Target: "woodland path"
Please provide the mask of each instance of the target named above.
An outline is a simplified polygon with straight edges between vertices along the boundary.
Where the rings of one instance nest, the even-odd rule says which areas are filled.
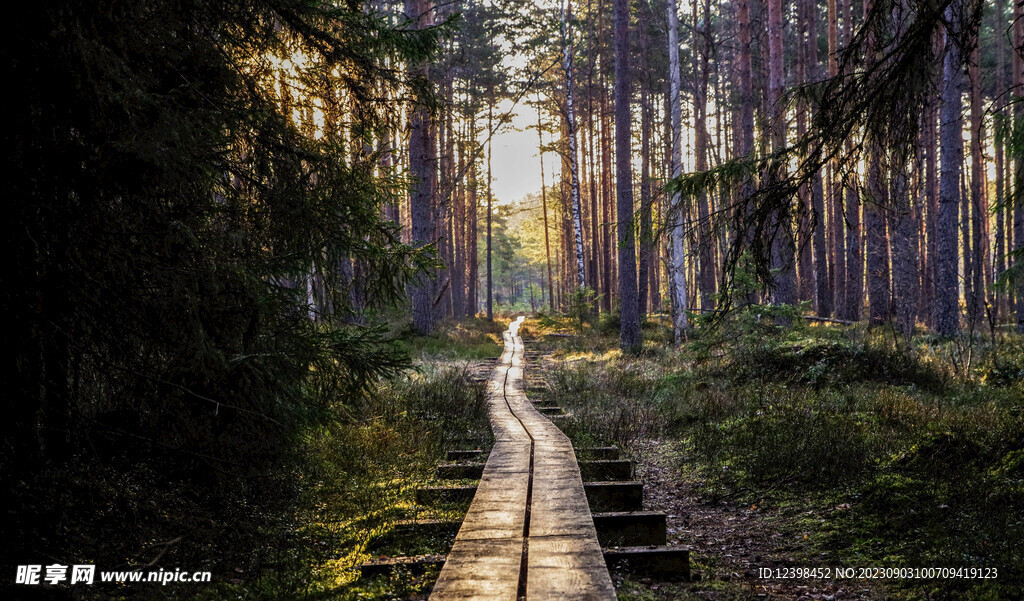
[[[617,597],[598,540],[575,453],[569,439],[527,399],[523,384],[524,348],[517,331],[525,318],[519,317],[504,334],[505,348],[498,365],[492,370],[487,389],[489,411],[495,442],[467,514],[431,594],[430,600],[470,599],[539,601],[560,599],[613,600]]]

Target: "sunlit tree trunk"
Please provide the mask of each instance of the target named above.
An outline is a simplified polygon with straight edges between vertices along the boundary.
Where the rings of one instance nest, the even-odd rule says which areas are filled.
[[[996,71],[994,80],[994,89],[998,91],[1006,89],[1006,80],[1005,75],[1006,65],[1005,22],[1004,24],[1005,7],[1004,0],[996,0],[993,13],[994,48],[996,59]],[[1006,259],[1005,254],[1007,249],[1005,233],[1006,221],[1006,210],[1000,205],[996,211],[994,262],[994,276],[997,280],[1006,269]],[[1004,143],[997,139],[994,144],[995,184],[995,202],[1001,204],[1005,199],[1005,177]],[[1006,302],[1006,294],[1000,289],[996,289],[993,310],[994,318],[998,321],[1004,313]],[[998,116],[1004,118],[1008,115],[1003,108],[998,111]]]
[[[979,46],[975,43],[970,59],[969,78],[970,82],[971,124],[971,172],[970,195],[972,214],[971,224],[973,244],[973,282],[971,296],[967,298],[968,316],[971,323],[976,327],[980,320],[984,319],[986,300],[986,281],[985,276],[988,271],[987,247],[988,243],[988,209],[983,187],[985,166],[983,160],[984,120],[984,108],[982,104],[981,89],[980,57]]]
[[[846,236],[846,313],[843,317],[849,320],[859,320],[863,305],[864,287],[864,260],[862,250],[863,244],[861,226],[861,203],[856,174],[849,174],[845,180],[845,219],[847,227]],[[844,47],[848,47],[852,42],[855,30],[853,13],[854,0],[847,0],[845,4],[844,25]]]
[[[570,168],[570,186],[573,233],[573,241],[576,264],[576,283],[578,288],[582,289],[586,287],[585,272],[585,261],[583,247],[582,221],[580,195],[579,172],[577,160],[577,151],[575,113],[573,90],[573,61],[572,34],[568,24],[572,17],[572,7],[571,2],[567,2],[567,7],[562,16],[563,56],[563,67],[565,75],[565,82],[568,134],[568,148]]]
[[[487,148],[487,168],[486,197],[487,201],[486,210],[486,317],[489,322],[493,320],[492,236],[493,193],[492,184],[492,155],[493,123],[494,91],[492,86],[488,95]]]
[[[673,193],[670,207],[669,234],[671,241],[671,259],[670,280],[675,340],[677,345],[681,343],[689,326],[686,310],[687,304],[685,257],[683,246],[684,231],[682,225],[682,201],[679,193]],[[675,0],[668,0],[667,4],[671,129],[671,174],[674,179],[682,174],[681,137],[681,90],[678,33],[679,24]],[[746,0],[739,0],[744,4]]]
[[[478,240],[478,221],[479,211],[478,188],[478,170],[476,156],[469,157],[470,163],[468,177],[468,205],[469,221],[467,225],[467,256],[469,272],[467,291],[468,312],[471,317],[476,315],[479,310],[478,285],[479,275]],[[478,136],[476,115],[470,116],[469,133],[470,143],[474,148],[478,143]]]
[[[638,308],[640,315],[646,314],[649,293],[650,273],[652,266],[653,244],[652,206],[650,172],[650,143],[652,124],[652,110],[650,104],[650,74],[648,70],[643,70],[640,79],[641,143],[640,210],[640,229],[638,275]],[[645,57],[649,56],[646,11],[642,8],[639,12],[639,25],[638,29],[640,56]]]
[[[625,350],[637,350],[642,344],[640,327],[635,248],[635,238],[632,219],[633,215],[633,190],[631,156],[631,79],[629,33],[629,0],[614,0],[615,88],[616,177],[619,296],[620,304],[620,346]]]
[[[547,191],[545,179],[543,133],[540,98],[538,93],[538,120],[537,124],[538,138],[538,154],[540,162],[541,186],[541,194],[545,247],[545,251],[547,274],[548,293],[549,309],[554,310],[554,297],[551,260],[550,239],[547,204]]]
[[[429,244],[434,233],[432,214],[433,186],[434,180],[433,171],[436,167],[436,160],[430,113],[428,107],[420,101],[413,105],[409,118],[410,141],[409,146],[409,170],[415,181],[410,200],[413,244],[418,247]],[[429,333],[434,329],[432,287],[428,274],[422,273],[412,283],[413,328],[421,333]],[[431,0],[405,0],[406,17],[415,21],[418,29],[429,28],[433,22]],[[429,67],[424,64],[418,68],[422,76],[427,78]]]

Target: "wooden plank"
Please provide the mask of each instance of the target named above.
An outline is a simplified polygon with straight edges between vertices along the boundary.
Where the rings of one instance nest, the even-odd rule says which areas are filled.
[[[523,381],[524,349],[517,334],[520,318],[504,333],[505,349],[488,382],[488,408],[496,441],[482,473],[481,481],[430,598],[437,601],[452,600],[516,599],[524,582],[527,601],[578,599],[612,601],[616,596],[594,526],[575,453],[568,438],[526,397]]]
[[[594,513],[593,518],[599,541],[602,547],[619,546],[665,545],[667,541],[666,514],[661,512],[641,511],[639,512],[618,512]]]
[[[531,601],[560,601],[569,599],[583,601],[601,601],[614,600],[616,595],[600,548],[594,538],[569,536],[539,537],[530,536],[526,598]]]
[[[678,546],[660,547],[625,547],[603,550],[607,563],[637,575],[647,576],[661,580],[672,581],[679,580],[683,581],[690,580],[689,551],[688,547]]]
[[[472,540],[457,539],[433,588],[430,599],[439,599],[513,601],[517,599],[523,540],[519,537],[510,539]]]

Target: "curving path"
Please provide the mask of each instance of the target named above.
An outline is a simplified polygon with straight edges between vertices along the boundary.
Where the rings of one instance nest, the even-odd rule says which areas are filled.
[[[525,317],[519,317],[504,334],[505,348],[499,365],[494,368],[488,384],[489,411],[495,441],[474,498],[432,592],[430,600],[567,600],[615,600],[615,593],[598,540],[572,444],[559,428],[536,410],[523,391],[523,343],[517,332]]]

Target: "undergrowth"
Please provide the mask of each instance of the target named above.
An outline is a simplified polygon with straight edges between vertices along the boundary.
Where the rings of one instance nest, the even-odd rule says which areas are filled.
[[[999,597],[1021,595],[1024,578],[1024,390],[1022,340],[975,341],[974,360],[969,370],[955,360],[962,342],[919,336],[908,342],[883,329],[796,324],[787,328],[749,313],[726,323],[695,329],[679,353],[666,350],[665,332],[650,327],[644,351],[628,357],[614,350],[615,333],[603,333],[600,323],[580,334],[550,318],[537,322],[539,347],[565,360],[549,373],[550,396],[571,414],[565,429],[580,444],[616,444],[635,453],[643,439],[676,440],[685,450],[679,473],[701,478],[706,502],[729,501],[811,508],[829,517],[815,523],[804,551],[807,562],[825,557],[839,565],[913,567],[999,567],[999,580],[986,582],[966,580],[891,583],[890,592],[900,598],[986,598],[994,589]]]

